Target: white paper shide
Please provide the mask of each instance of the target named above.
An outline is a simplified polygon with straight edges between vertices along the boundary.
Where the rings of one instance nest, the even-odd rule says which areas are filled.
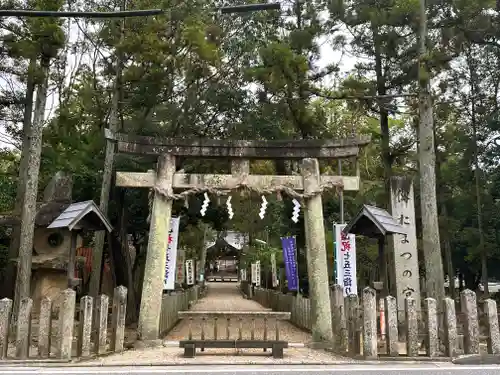
[[[186,281],[187,285],[194,285],[195,281],[194,267],[194,263],[193,259],[187,259],[186,262],[185,266],[186,268]]]
[[[178,240],[180,219],[177,217],[172,217],[171,220],[169,233],[168,240],[168,244],[166,254],[166,261],[164,283],[164,290],[175,290],[176,266],[177,258]]]

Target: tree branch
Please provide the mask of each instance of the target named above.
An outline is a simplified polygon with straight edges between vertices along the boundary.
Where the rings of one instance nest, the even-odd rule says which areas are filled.
[[[388,99],[401,98],[416,97],[419,95],[410,93],[406,94],[380,95],[346,95],[348,94],[331,95],[325,94],[315,90],[309,90],[309,94],[320,97],[330,100],[371,100]]]
[[[6,106],[19,105],[24,104],[25,98],[13,99],[0,98],[0,106]]]

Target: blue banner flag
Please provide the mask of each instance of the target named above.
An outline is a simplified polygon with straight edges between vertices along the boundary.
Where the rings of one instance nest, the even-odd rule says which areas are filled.
[[[288,283],[288,290],[293,291],[298,291],[298,271],[296,257],[296,252],[297,248],[296,244],[296,240],[294,236],[290,237],[283,237],[281,238],[283,253],[283,258],[285,266],[285,271]]]

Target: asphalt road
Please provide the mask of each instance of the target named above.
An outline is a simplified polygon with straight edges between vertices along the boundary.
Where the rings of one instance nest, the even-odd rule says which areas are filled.
[[[40,374],[67,375],[99,374],[120,375],[132,374],[143,375],[173,374],[178,375],[195,375],[199,374],[230,375],[328,375],[415,375],[500,375],[500,366],[496,365],[470,366],[460,366],[435,363],[437,364],[407,365],[400,364],[388,365],[341,365],[319,366],[232,366],[212,366],[196,367],[192,366],[172,367],[58,367],[49,368],[45,367],[0,367],[0,374],[5,375],[14,374],[19,375],[23,374],[30,375]]]

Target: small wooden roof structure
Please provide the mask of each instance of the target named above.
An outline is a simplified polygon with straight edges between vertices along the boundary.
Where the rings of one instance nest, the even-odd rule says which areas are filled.
[[[390,234],[406,234],[404,227],[385,210],[371,205],[363,205],[362,208],[358,214],[344,229],[344,233],[349,233],[366,236],[366,237],[373,238],[383,237]]]
[[[51,229],[62,228],[66,228],[71,231],[74,229],[82,229],[98,231],[105,230],[111,232],[113,228],[106,217],[93,201],[87,201],[74,203],[68,206],[47,228]]]

